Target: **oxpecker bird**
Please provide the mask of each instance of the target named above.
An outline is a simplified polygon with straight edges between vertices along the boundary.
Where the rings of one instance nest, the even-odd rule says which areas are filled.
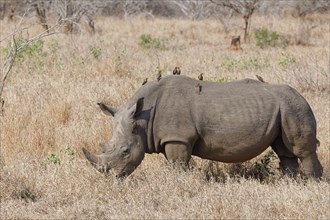
[[[181,73],[181,71],[180,67],[176,66],[173,71],[173,75],[180,75]]]
[[[264,83],[265,82],[263,78],[261,76],[257,75],[255,75],[259,81]]]
[[[199,96],[202,89],[202,87],[198,82],[195,86],[196,95],[197,93]]]
[[[149,78],[145,78],[142,84],[143,85],[145,85],[147,83],[148,79]]]
[[[158,72],[157,76],[156,80],[157,78],[157,82],[158,80],[159,82],[162,77],[161,72]]]
[[[203,79],[203,73],[200,73],[198,77],[198,79],[202,81]]]

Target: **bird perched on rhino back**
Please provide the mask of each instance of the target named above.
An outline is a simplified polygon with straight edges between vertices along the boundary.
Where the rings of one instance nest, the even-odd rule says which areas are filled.
[[[180,67],[176,66],[173,71],[173,75],[180,75],[181,73],[181,71]]]
[[[196,94],[200,95],[201,89],[202,91],[202,85],[201,87],[200,83],[197,83],[195,86],[195,90]]]
[[[265,83],[264,79],[260,76],[259,75],[255,75],[257,79],[261,82]]]
[[[198,77],[198,80],[201,80],[202,82],[203,78],[203,73],[200,73]]]
[[[156,77],[157,81],[161,81],[160,80],[162,77],[161,72],[159,71]]]
[[[145,78],[143,82],[142,81],[142,85],[144,85],[148,82],[148,78]]]

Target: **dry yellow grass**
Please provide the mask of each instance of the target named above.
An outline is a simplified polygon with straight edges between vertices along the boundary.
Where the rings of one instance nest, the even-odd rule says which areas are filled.
[[[211,20],[197,21],[166,19],[147,20],[143,19],[122,20],[115,18],[100,18],[96,20],[97,34],[65,35],[59,34],[44,39],[43,52],[15,64],[4,90],[5,110],[1,120],[1,153],[0,174],[1,206],[0,219],[131,219],[307,219],[330,219],[330,157],[329,72],[330,40],[329,15],[311,16],[304,25],[317,24],[310,34],[310,46],[290,46],[286,48],[273,48],[261,49],[255,46],[253,39],[248,43],[242,44],[243,51],[227,51],[232,35],[241,34],[241,18],[230,20],[230,32],[226,35],[219,22]],[[112,134],[111,119],[101,114],[96,103],[104,100],[117,106],[125,102],[141,84],[145,78],[154,79],[159,70],[169,75],[175,66],[181,66],[182,74],[196,78],[200,72],[204,72],[204,79],[211,80],[254,78],[257,73],[270,83],[287,83],[301,92],[311,105],[318,122],[318,138],[321,144],[317,151],[324,170],[324,179],[320,182],[287,179],[282,177],[277,170],[278,159],[273,159],[270,166],[275,173],[261,183],[258,179],[244,179],[241,166],[218,163],[212,164],[208,161],[194,158],[192,170],[185,172],[170,167],[162,155],[148,155],[134,173],[122,182],[111,177],[105,177],[90,166],[79,151],[83,145],[98,152],[98,143],[108,140]],[[303,22],[293,18],[263,17],[254,16],[252,28],[264,27],[292,38],[298,37]],[[141,34],[150,34],[164,42],[164,49],[143,49],[138,42]],[[12,31],[15,24],[1,21],[1,39]],[[41,31],[41,27],[31,24],[28,29],[23,31],[24,36],[31,36]],[[242,165],[250,168],[259,159],[255,159]],[[91,52],[92,47],[101,54],[97,60]],[[3,41],[0,46],[1,54],[7,43]]]

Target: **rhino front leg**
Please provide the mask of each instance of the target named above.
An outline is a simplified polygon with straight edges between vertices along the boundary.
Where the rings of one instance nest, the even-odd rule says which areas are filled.
[[[165,156],[170,163],[174,163],[179,164],[185,167],[187,167],[192,154],[192,147],[185,144],[181,142],[169,142],[165,144]]]

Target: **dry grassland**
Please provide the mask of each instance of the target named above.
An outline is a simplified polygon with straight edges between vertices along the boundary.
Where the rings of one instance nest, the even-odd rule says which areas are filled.
[[[287,37],[290,41],[288,48],[274,47],[262,49],[256,46],[253,36],[249,43],[242,44],[243,51],[228,51],[231,35],[242,34],[242,20],[233,18],[228,24],[230,30],[226,33],[220,22],[211,20],[197,21],[166,19],[147,20],[138,18],[125,21],[115,18],[100,18],[96,20],[97,34],[91,35],[83,30],[81,34],[71,35],[57,34],[44,39],[41,51],[16,63],[7,82],[4,92],[4,111],[1,117],[1,140],[0,189],[1,206],[0,219],[330,219],[330,182],[329,97],[330,91],[329,74],[330,38],[329,15],[314,15],[303,22],[298,19],[254,16],[251,31],[257,28],[265,27]],[[119,107],[140,87],[144,78],[155,79],[157,72],[162,71],[164,75],[170,74],[174,66],[180,66],[184,75],[195,77],[202,71],[206,80],[222,81],[246,78],[255,78],[255,74],[261,75],[268,83],[286,83],[297,89],[310,103],[318,121],[318,138],[321,143],[318,149],[319,158],[324,168],[324,179],[319,182],[283,178],[278,171],[278,159],[271,159],[269,167],[274,173],[261,182],[256,178],[246,177],[256,163],[260,163],[262,156],[246,163],[235,165],[215,163],[193,157],[192,170],[185,172],[170,167],[162,155],[148,155],[134,173],[122,182],[99,173],[84,159],[80,150],[83,145],[98,152],[98,143],[108,140],[112,136],[111,119],[101,113],[96,103],[103,100]],[[149,34],[160,41],[161,48],[143,48],[139,43],[141,34]],[[1,39],[12,32],[15,23],[1,21]],[[26,25],[23,36],[32,36],[41,31],[40,25]],[[302,37],[311,45],[296,45],[297,39]],[[3,49],[8,46],[6,42],[1,42],[1,60],[3,64]],[[314,25],[313,29],[302,29]]]

